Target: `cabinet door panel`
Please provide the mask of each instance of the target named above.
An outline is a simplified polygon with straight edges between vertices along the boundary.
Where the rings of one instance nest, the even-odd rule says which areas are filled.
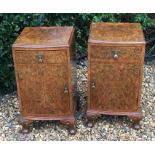
[[[68,74],[67,66],[65,65],[60,65],[56,64],[52,65],[45,65],[42,64],[38,65],[19,65],[17,66],[18,74],[19,87],[20,91],[21,104],[22,114],[28,116],[57,116],[66,115],[70,113],[69,95]],[[64,88],[65,90],[67,92],[64,92]]]
[[[90,100],[90,107],[97,110],[107,111],[111,111],[121,112],[137,110],[138,106],[138,92],[139,84],[140,68],[140,64],[138,63],[109,63],[101,63],[93,62],[95,63],[91,63],[90,72],[91,77],[90,78],[90,86],[91,90],[90,91],[91,95]],[[93,87],[95,84],[95,88]]]
[[[45,69],[46,75],[44,79],[45,81],[45,100],[44,109],[48,110],[47,111],[47,113],[50,113],[59,115],[63,114],[68,114],[70,113],[69,94],[68,76],[68,74],[67,65],[55,64],[53,65],[46,65]]]
[[[43,78],[42,78],[44,73],[42,65],[17,65],[17,70],[20,93],[21,102],[21,106],[22,114],[25,115],[31,115],[39,113],[41,110],[42,105],[44,101]]]

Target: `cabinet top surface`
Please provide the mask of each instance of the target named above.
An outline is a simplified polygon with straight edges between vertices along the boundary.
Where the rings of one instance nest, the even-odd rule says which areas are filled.
[[[100,22],[98,23],[92,23],[91,26],[89,38],[89,42],[92,43],[136,43],[145,44],[145,41],[143,31],[140,24],[138,23],[112,23]]]
[[[32,47],[36,48],[53,47],[67,47],[70,45],[70,41],[74,31],[73,27],[69,26],[65,26],[61,27],[62,26],[58,26],[54,27],[28,27],[24,28],[24,29],[21,33],[16,40],[13,45],[13,47],[23,47],[30,48]]]

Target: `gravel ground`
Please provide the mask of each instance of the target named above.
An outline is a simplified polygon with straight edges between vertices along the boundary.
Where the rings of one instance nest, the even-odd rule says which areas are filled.
[[[16,92],[4,96],[0,96],[0,140],[12,140],[21,141],[19,140],[25,141],[29,140],[34,141],[42,140],[46,141],[53,140],[109,140],[155,140],[155,88],[155,78],[153,81],[153,73],[152,64],[145,64],[144,71],[143,91],[142,98],[142,106],[144,117],[141,122],[142,129],[137,131],[131,128],[130,127],[132,123],[127,117],[109,116],[102,116],[98,118],[93,128],[86,128],[81,121],[84,115],[86,104],[87,94],[86,90],[87,82],[87,60],[85,59],[80,61],[77,65],[77,86],[80,97],[79,113],[77,113],[78,124],[77,127],[77,133],[73,136],[69,135],[65,127],[58,122],[50,121],[36,121],[32,124],[31,129],[33,131],[28,134],[22,134],[18,132],[21,128],[21,127],[18,123],[19,108],[18,103],[17,96]]]

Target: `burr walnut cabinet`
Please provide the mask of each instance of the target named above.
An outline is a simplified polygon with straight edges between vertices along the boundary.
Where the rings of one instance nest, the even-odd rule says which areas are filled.
[[[133,120],[133,127],[137,129],[140,127],[138,122],[142,119],[141,104],[140,106],[141,94],[141,89],[143,74],[143,69],[145,46],[145,42],[142,30],[140,24],[136,23],[106,23],[103,22],[99,23],[92,23],[90,33],[88,44],[88,69],[89,67],[88,76],[88,93],[87,118],[87,125],[91,127],[92,126],[96,117],[102,114],[111,115],[126,115]]]
[[[35,120],[58,120],[67,126],[71,134],[74,134],[75,132],[76,121],[74,115],[75,103],[73,89],[74,89],[72,71],[72,62],[73,56],[72,51],[73,37],[74,31],[73,27],[69,27],[26,27],[19,36],[13,45],[13,55],[15,70],[19,103],[20,101],[20,109],[21,113],[20,122],[23,127],[22,132],[27,133],[29,130],[29,125]]]

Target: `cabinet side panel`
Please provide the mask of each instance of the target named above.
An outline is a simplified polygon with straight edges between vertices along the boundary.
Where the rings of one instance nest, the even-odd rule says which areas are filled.
[[[88,101],[87,105],[87,109],[91,108],[90,107],[91,102],[90,97],[91,95],[90,90],[91,88],[90,87],[90,83],[91,71],[90,73],[91,69],[91,53],[92,47],[89,43],[88,45],[88,76],[87,89],[88,93],[87,91],[88,96],[88,100],[86,101]]]
[[[76,109],[77,91],[76,75],[76,65],[75,60],[74,45],[74,36],[73,36],[70,43],[71,43],[69,47],[67,52],[68,54],[68,68],[69,74],[68,78],[69,82],[70,94],[70,110],[74,116],[75,114]]]
[[[16,50],[12,47],[12,52],[13,58],[14,68],[16,81],[17,91],[17,96],[19,103],[20,112],[22,113],[22,109],[21,98],[20,92],[19,85],[18,72],[16,67],[17,65],[15,61],[15,54]]]
[[[141,57],[141,64],[140,73],[139,86],[139,91],[138,102],[138,106],[140,110],[141,108],[141,94],[143,93],[142,90],[143,92],[142,85],[142,84],[144,76],[144,64],[145,50],[145,45],[142,46]]]

